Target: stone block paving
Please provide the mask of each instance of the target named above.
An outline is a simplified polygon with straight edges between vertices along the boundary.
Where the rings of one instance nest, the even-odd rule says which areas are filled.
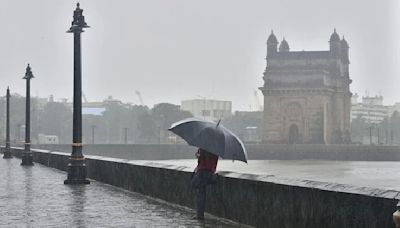
[[[180,228],[189,227],[242,227],[241,225],[209,215],[207,214],[205,224],[191,219],[194,215],[194,210],[171,204],[139,194],[94,181],[88,186],[74,186],[64,185],[63,182],[66,177],[66,173],[58,170],[46,167],[36,163],[34,167],[24,167],[20,166],[21,159],[0,159],[0,227],[176,227]]]

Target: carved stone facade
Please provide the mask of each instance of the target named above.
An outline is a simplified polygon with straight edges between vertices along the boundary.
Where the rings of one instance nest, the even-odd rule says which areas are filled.
[[[351,81],[349,77],[349,47],[345,39],[341,39],[335,30],[330,38],[330,51],[290,51],[287,41],[283,39],[278,49],[278,41],[272,31],[267,42],[267,65],[264,75],[264,86],[260,88],[264,95],[264,133],[263,140],[268,143],[346,143],[350,142],[350,120],[351,94],[349,88]]]

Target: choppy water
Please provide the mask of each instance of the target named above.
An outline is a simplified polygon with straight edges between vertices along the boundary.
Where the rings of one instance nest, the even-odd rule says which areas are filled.
[[[0,159],[0,227],[239,227],[239,225],[210,216],[206,217],[206,223],[200,223],[191,219],[195,212],[187,208],[181,207],[150,198],[137,193],[129,192],[115,187],[92,181],[90,185],[82,186],[76,186],[64,185],[63,182],[66,177],[66,173],[37,164],[32,167],[20,167],[21,160],[14,158],[12,159]]]
[[[228,171],[242,173],[266,175],[273,175],[284,178],[293,179],[309,180],[334,183],[354,185],[355,186],[397,190],[400,191],[400,179],[397,177],[400,172],[400,162],[366,161],[340,161],[318,160],[249,160],[247,164],[242,162],[225,160],[220,160],[218,164],[217,171]],[[191,159],[183,159],[181,160],[163,160],[151,161],[156,163],[170,164],[180,166],[185,166],[194,169],[198,161]]]

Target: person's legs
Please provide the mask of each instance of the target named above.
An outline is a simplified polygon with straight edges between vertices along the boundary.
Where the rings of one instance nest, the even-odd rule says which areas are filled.
[[[206,197],[206,185],[203,185],[199,187],[196,192],[196,218],[200,220],[203,220],[204,218],[205,205]]]
[[[200,220],[203,220],[204,218],[205,207],[206,199],[206,188],[208,184],[212,173],[209,171],[198,171],[199,184],[197,189],[196,190],[196,218]]]

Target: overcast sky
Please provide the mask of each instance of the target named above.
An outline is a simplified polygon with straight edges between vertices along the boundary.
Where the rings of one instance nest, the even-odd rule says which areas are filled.
[[[344,35],[350,46],[350,76],[353,80],[351,91],[364,96],[368,90],[370,95],[383,94],[386,104],[400,102],[400,72],[399,68],[400,36],[400,9],[398,0],[370,1],[360,0],[337,0],[333,1],[317,0],[206,0],[199,1],[182,0],[81,0],[87,22],[91,27],[82,34],[83,76],[83,91],[89,101],[102,100],[109,95],[127,102],[140,103],[135,91],[140,91],[145,104],[151,107],[156,103],[165,102],[180,104],[181,100],[198,98],[232,100],[234,110],[247,110],[255,108],[254,90],[263,85],[262,75],[265,68],[266,40],[272,28],[280,41],[284,35],[292,50],[328,50],[328,40],[335,27],[340,36]],[[48,97],[51,93],[57,98],[72,98],[73,84],[73,35],[64,32],[70,27],[76,2],[63,0],[1,0],[0,17],[2,26],[0,40],[0,87],[4,92],[8,84],[13,92],[25,94],[25,82],[22,78],[28,61],[36,77],[31,83],[32,96]],[[259,97],[262,103],[262,96],[259,92]]]

